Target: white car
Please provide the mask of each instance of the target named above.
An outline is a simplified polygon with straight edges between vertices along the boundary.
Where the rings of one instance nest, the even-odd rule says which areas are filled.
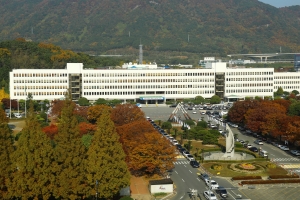
[[[195,160],[193,156],[192,155],[188,155],[186,156],[187,160],[192,161],[194,161]]]
[[[206,185],[210,187],[210,189],[217,189],[219,186],[217,182],[213,180],[208,180],[210,179],[206,180],[205,179]]]
[[[183,153],[183,156],[187,157],[187,156],[191,154],[187,151],[183,151],[182,155]]]
[[[285,146],[281,146],[280,149],[285,151],[289,151],[289,147]]]
[[[14,113],[14,116],[17,118],[21,118],[22,117],[20,113]]]
[[[203,194],[206,199],[211,200],[217,200],[217,198],[215,194],[211,191],[204,191],[204,193]]]
[[[191,112],[194,114],[197,114],[197,112],[195,111]]]
[[[263,144],[262,140],[255,140],[257,141],[253,142],[259,145],[263,145]]]

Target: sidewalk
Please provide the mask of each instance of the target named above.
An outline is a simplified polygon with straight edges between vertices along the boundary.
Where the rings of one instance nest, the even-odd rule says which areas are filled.
[[[132,176],[130,181],[131,183],[130,187],[131,193],[131,198],[135,199],[136,200],[152,200],[153,198],[150,193],[148,187],[148,181],[144,180],[144,178],[142,177],[138,177]]]

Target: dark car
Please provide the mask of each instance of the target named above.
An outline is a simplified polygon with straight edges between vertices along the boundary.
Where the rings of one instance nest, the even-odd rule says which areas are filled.
[[[258,151],[257,147],[250,147],[249,150],[253,152],[258,152]]]
[[[204,173],[200,173],[202,174],[198,175],[203,181],[208,180],[210,178],[208,174]]]
[[[194,160],[192,161],[190,161],[190,165],[195,168],[199,168],[200,165],[199,162],[198,162]]]
[[[227,196],[227,190],[223,187],[219,187],[215,190],[217,194],[218,193],[222,198],[226,198]]]
[[[176,145],[176,146],[178,150],[182,148],[184,148],[179,144]]]
[[[180,148],[178,149],[180,153],[184,153],[182,152],[187,150],[185,148]]]

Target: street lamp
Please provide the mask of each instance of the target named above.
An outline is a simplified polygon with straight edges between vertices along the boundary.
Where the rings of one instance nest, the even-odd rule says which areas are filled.
[[[98,196],[98,180],[96,180],[96,200],[97,200]]]

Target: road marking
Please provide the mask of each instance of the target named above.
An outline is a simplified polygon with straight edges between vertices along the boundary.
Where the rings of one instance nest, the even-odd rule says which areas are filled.
[[[235,200],[237,200],[232,196],[234,195],[232,195],[228,192],[229,195]],[[231,192],[232,192],[232,191],[231,190]]]
[[[185,196],[181,196],[180,199],[181,199]]]
[[[183,179],[181,180],[184,182],[185,182]]]
[[[184,165],[185,167],[187,166],[185,165]]]
[[[190,173],[192,173],[191,169],[190,171],[189,169]]]
[[[176,170],[175,172],[177,174],[178,174]]]
[[[201,181],[199,180],[201,179],[197,178],[198,181]]]

